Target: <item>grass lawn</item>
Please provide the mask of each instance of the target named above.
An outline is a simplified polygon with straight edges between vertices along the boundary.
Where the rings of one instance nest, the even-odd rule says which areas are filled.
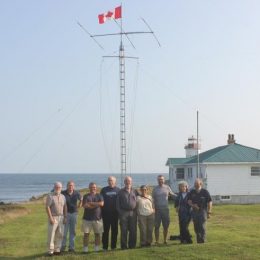
[[[204,244],[180,245],[178,241],[169,241],[168,246],[153,246],[150,248],[140,248],[129,250],[119,250],[95,253],[91,252],[86,255],[82,254],[82,235],[80,228],[83,211],[81,210],[79,214],[78,228],[76,240],[76,248],[77,254],[67,254],[53,258],[68,259],[87,259],[85,258],[97,259],[197,259],[260,259],[260,205],[222,205],[213,207],[213,214],[207,225],[208,231],[207,238],[208,242]],[[20,205],[16,210],[14,207],[8,211],[5,206],[0,205],[0,259],[45,259],[47,232],[47,216],[45,212],[44,202],[42,200]],[[169,235],[176,235],[179,233],[176,212],[171,204],[171,222]],[[193,230],[193,226],[191,223],[190,228],[195,241],[195,236]],[[89,248],[93,251],[93,243]],[[93,235],[91,239],[93,242]]]

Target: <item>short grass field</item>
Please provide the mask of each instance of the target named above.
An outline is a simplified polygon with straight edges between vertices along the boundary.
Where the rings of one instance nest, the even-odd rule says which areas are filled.
[[[208,233],[207,237],[208,241],[204,244],[180,245],[179,241],[169,241],[167,245],[152,246],[151,248],[139,248],[128,250],[119,250],[96,253],[92,251],[86,255],[82,254],[82,234],[80,230],[81,221],[83,210],[80,210],[78,223],[76,243],[76,254],[66,254],[54,257],[56,259],[121,259],[223,259],[260,259],[260,205],[223,205],[219,206],[214,206],[212,216],[207,225]],[[39,200],[33,202],[21,204],[17,206],[0,205],[0,259],[45,259],[46,249],[47,227],[47,217],[43,200]],[[178,219],[171,203],[171,222],[169,235],[178,235]],[[190,229],[195,240],[192,223],[191,222]],[[93,251],[93,242],[89,248]],[[93,241],[93,235],[90,239]]]

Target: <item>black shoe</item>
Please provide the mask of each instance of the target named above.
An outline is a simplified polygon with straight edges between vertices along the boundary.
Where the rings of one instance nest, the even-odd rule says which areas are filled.
[[[72,253],[76,253],[75,250],[76,249],[69,249],[68,252]]]

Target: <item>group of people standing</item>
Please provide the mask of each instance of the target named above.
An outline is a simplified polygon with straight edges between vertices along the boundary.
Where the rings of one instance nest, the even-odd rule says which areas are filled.
[[[197,242],[201,243],[205,241],[205,226],[206,220],[211,211],[212,205],[211,198],[207,190],[202,188],[202,182],[199,178],[195,181],[194,190],[188,191],[187,183],[183,182],[179,184],[179,195],[174,194],[169,186],[165,184],[164,176],[160,175],[157,177],[158,185],[152,190],[152,196],[148,195],[148,186],[142,185],[139,192],[132,187],[132,177],[126,176],[124,180],[124,187],[121,189],[116,186],[116,178],[111,175],[108,179],[108,186],[101,189],[100,193],[97,193],[97,186],[93,181],[89,185],[89,192],[82,197],[80,193],[75,190],[75,185],[73,181],[67,182],[67,189],[62,192],[62,185],[59,181],[55,183],[53,192],[48,195],[46,201],[46,209],[48,217],[48,253],[50,256],[54,254],[57,255],[66,250],[67,235],[69,232],[69,241],[68,252],[75,252],[74,240],[75,241],[78,210],[82,206],[84,209],[83,219],[81,229],[83,233],[83,253],[89,252],[89,234],[93,230],[95,238],[95,245],[94,250],[99,252],[102,238],[102,246],[104,251],[109,249],[109,233],[110,235],[110,247],[112,251],[117,248],[118,226],[119,221],[121,234],[120,241],[121,249],[130,249],[136,247],[137,237],[137,223],[140,231],[140,247],[148,247],[152,245],[153,237],[153,230],[155,235],[155,245],[159,245],[159,230],[162,223],[163,229],[163,243],[167,244],[168,229],[170,222],[170,217],[168,203],[168,197],[174,197],[175,202],[175,206],[179,216],[180,235],[181,243],[192,243],[188,227],[191,217],[193,218],[195,232],[197,236]]]

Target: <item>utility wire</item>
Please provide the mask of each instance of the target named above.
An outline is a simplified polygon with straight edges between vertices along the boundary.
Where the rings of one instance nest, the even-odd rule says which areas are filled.
[[[104,131],[103,118],[102,114],[103,110],[102,105],[103,107],[102,94],[102,84],[103,74],[102,76],[103,69],[103,65],[104,59],[102,59],[100,65],[100,81],[99,90],[100,104],[99,111],[100,127],[102,138],[104,148],[108,163],[110,172],[113,173],[113,167],[111,157],[110,157],[107,144]],[[109,66],[110,69],[113,66]]]
[[[196,106],[187,101],[176,93],[176,92],[173,91],[173,87],[169,87],[169,85],[162,81],[157,79],[154,74],[152,74],[148,71],[143,68],[141,68],[142,71],[151,78],[153,83],[156,82],[157,84],[156,86],[164,87],[166,89],[171,90],[171,92],[175,92],[172,94],[174,94],[173,97],[177,100],[182,103],[193,112],[198,110],[198,106]],[[212,120],[210,116],[200,110],[200,116],[207,120],[209,122],[217,127],[222,130],[225,131],[225,129],[223,125],[222,124]]]
[[[136,107],[137,93],[138,83],[138,79],[139,73],[138,75],[139,69],[139,61],[137,60],[135,78],[134,82],[134,86],[133,93],[134,91],[133,98],[133,104],[131,114],[130,132],[129,150],[128,155],[129,166],[129,170],[130,174],[132,172],[133,154],[133,149],[134,131],[135,115]]]
[[[52,136],[63,126],[65,122],[73,113],[83,102],[87,98],[94,88],[95,85],[93,84],[91,88],[88,91],[76,104],[72,109],[62,120],[58,125],[45,139],[41,144],[39,147],[31,156],[21,168],[20,167],[19,173],[23,172],[27,167],[33,160],[43,149],[44,147]]]
[[[36,128],[28,134],[29,135],[16,145],[14,146],[12,150],[3,156],[2,157],[0,160],[0,162],[2,162],[12,156],[17,150],[24,145],[29,142],[30,139],[44,127],[59,113],[63,110],[60,108],[53,113],[44,121]]]

